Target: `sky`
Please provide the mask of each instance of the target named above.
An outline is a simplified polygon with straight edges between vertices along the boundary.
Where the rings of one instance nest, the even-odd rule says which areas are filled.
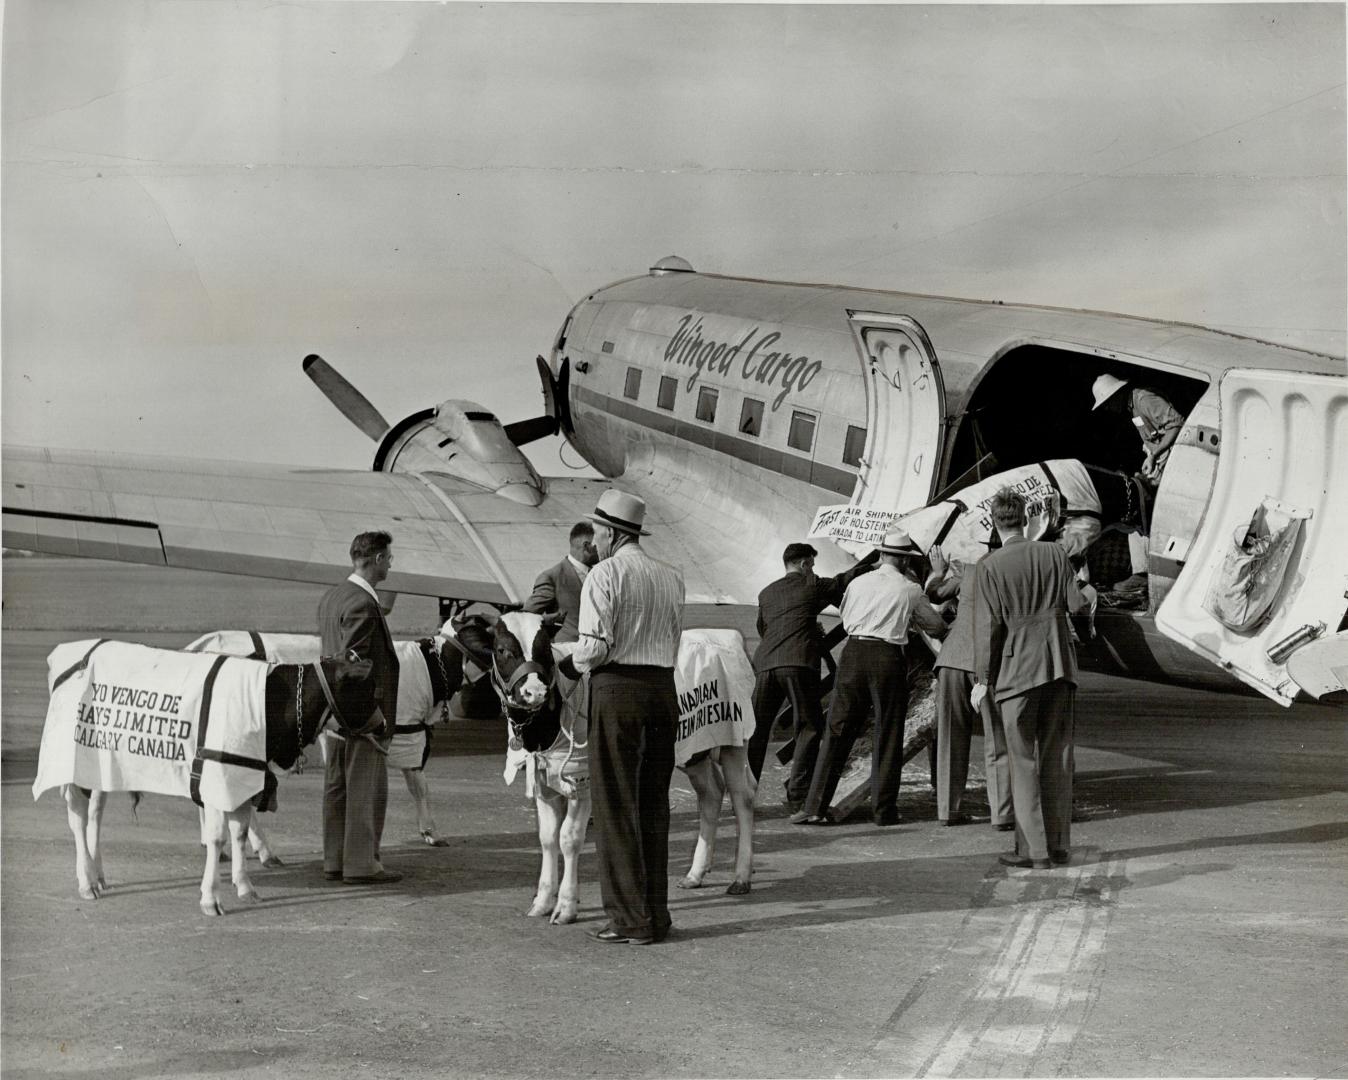
[[[317,351],[364,392],[390,422],[451,397],[477,400],[509,423],[542,410],[535,365],[575,301],[672,253],[709,272],[1091,308],[1195,323],[1344,355],[1346,276],[1344,7],[1338,4],[995,5],[581,4],[159,0],[8,0],[4,5],[0,372],[5,443],[367,468],[375,448],[301,375],[300,359]],[[528,448],[543,473],[564,473],[580,461],[552,440]]]

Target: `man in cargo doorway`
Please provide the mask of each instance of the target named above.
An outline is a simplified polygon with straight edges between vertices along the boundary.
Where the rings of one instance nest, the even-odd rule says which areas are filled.
[[[1154,496],[1171,449],[1183,426],[1184,418],[1163,395],[1152,389],[1130,384],[1127,380],[1106,373],[1098,376],[1092,385],[1093,411],[1113,412],[1128,415],[1142,441],[1145,457],[1139,473],[1149,490],[1149,494]],[[1131,577],[1113,586],[1116,592],[1142,591],[1144,597],[1148,579],[1147,536],[1138,531],[1128,533],[1131,570]]]

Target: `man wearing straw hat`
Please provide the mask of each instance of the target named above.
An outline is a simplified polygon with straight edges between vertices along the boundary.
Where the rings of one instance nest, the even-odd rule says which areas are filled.
[[[906,645],[910,626],[914,623],[936,638],[945,637],[946,623],[925,596],[922,588],[909,574],[922,554],[905,530],[888,532],[878,549],[881,564],[871,573],[855,578],[847,587],[839,607],[843,627],[849,636],[840,659],[829,719],[805,807],[790,819],[793,824],[831,824],[828,809],[849,754],[869,711],[874,711],[871,793],[873,820],[880,826],[896,825],[900,820],[897,807],[908,696]]]
[[[590,570],[581,589],[578,644],[573,654],[559,666],[564,674],[591,672],[589,732],[592,798],[602,899],[609,923],[591,936],[604,943],[648,944],[664,940],[669,931],[668,876],[669,787],[674,767],[675,734],[679,713],[674,681],[685,593],[681,573],[649,556],[640,546],[646,506],[640,498],[611,488],[601,495],[594,513],[586,516],[595,526],[594,543],[601,561]]]

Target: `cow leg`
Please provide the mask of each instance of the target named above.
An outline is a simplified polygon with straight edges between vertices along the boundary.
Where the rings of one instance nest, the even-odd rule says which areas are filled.
[[[686,773],[698,797],[699,817],[699,832],[691,867],[685,876],[675,886],[683,889],[700,888],[713,860],[719,814],[724,795],[724,781],[716,764],[709,755],[686,768]]]
[[[432,814],[429,797],[429,788],[422,769],[402,769],[402,773],[407,787],[416,807],[417,825],[422,842],[429,846],[441,847],[448,846],[448,841],[439,836]]]
[[[566,812],[560,831],[560,845],[563,862],[563,872],[558,901],[550,920],[551,924],[568,924],[576,921],[579,903],[579,855],[585,841],[586,830],[591,810],[591,799],[587,785],[581,787],[582,793],[567,799]]]
[[[224,813],[210,806],[200,810],[199,818],[201,825],[201,842],[205,849],[205,866],[202,879],[199,907],[203,914],[209,916],[219,916],[224,914],[217,895],[220,859],[225,840],[226,828]]]
[[[68,824],[75,840],[76,858],[75,866],[79,896],[84,899],[98,899],[101,894],[97,874],[93,867],[88,847],[87,834],[89,819],[89,798],[74,784],[62,785],[62,792],[67,805]]]
[[[721,765],[735,815],[737,828],[737,847],[733,882],[727,891],[734,896],[749,893],[752,874],[755,784],[749,765],[746,748],[741,746],[726,746],[721,749]]]
[[[255,889],[248,874],[246,854],[246,845],[249,826],[253,811],[251,804],[246,803],[241,807],[224,814],[228,827],[231,852],[231,876],[239,899],[247,903],[257,903],[260,898]]]
[[[247,838],[250,845],[256,853],[263,868],[273,868],[283,866],[283,861],[273,852],[268,839],[260,823],[256,809],[249,804],[247,823]]]
[[[527,913],[527,917],[538,917],[551,914],[557,904],[560,873],[560,835],[565,813],[565,797],[539,783],[535,798],[541,856],[541,865],[536,894]]]
[[[108,792],[93,790],[89,802],[89,820],[87,831],[88,852],[92,878],[100,894],[107,890],[107,886],[101,860],[101,834],[104,811],[108,802]],[[133,797],[138,801],[138,796]]]

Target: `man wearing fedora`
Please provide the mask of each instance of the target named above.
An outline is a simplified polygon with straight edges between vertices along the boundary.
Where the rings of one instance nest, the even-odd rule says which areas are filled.
[[[1026,502],[1020,493],[1005,488],[993,496],[989,510],[1003,545],[976,563],[974,599],[974,682],[970,704],[978,711],[991,694],[1000,713],[1008,750],[1016,842],[1016,851],[999,857],[1005,866],[1044,869],[1070,861],[1070,840],[1076,663],[1067,614],[1087,607],[1069,557],[1057,543],[1025,539]]]
[[[888,826],[899,823],[897,800],[901,778],[903,739],[908,700],[906,644],[912,623],[938,639],[945,636],[947,626],[911,574],[922,554],[906,532],[898,529],[887,534],[879,548],[879,565],[873,572],[856,578],[846,587],[839,610],[848,639],[840,659],[829,720],[804,808],[790,819],[794,824],[829,824],[832,820],[828,810],[851,748],[870,711],[874,711],[871,793],[873,819],[877,825]]]
[[[826,607],[838,604],[849,582],[873,566],[878,556],[874,553],[843,574],[821,579],[814,574],[815,547],[807,543],[789,543],[783,552],[784,576],[765,587],[759,594],[757,624],[760,641],[752,659],[755,676],[753,707],[756,725],[748,744],[748,762],[756,781],[760,778],[775,718],[784,700],[790,704],[794,730],[794,754],[785,793],[787,807],[797,812],[804,803],[814,770],[824,725],[820,699],[821,638],[817,618]]]
[[[668,878],[669,787],[674,767],[675,735],[679,714],[674,678],[685,594],[683,577],[676,569],[650,557],[640,546],[646,507],[641,498],[611,488],[600,496],[594,513],[586,516],[595,526],[594,541],[600,560],[587,575],[581,591],[578,646],[559,667],[566,676],[590,672],[590,774],[601,891],[608,924],[591,935],[601,942],[643,944],[662,941],[669,933]]]

